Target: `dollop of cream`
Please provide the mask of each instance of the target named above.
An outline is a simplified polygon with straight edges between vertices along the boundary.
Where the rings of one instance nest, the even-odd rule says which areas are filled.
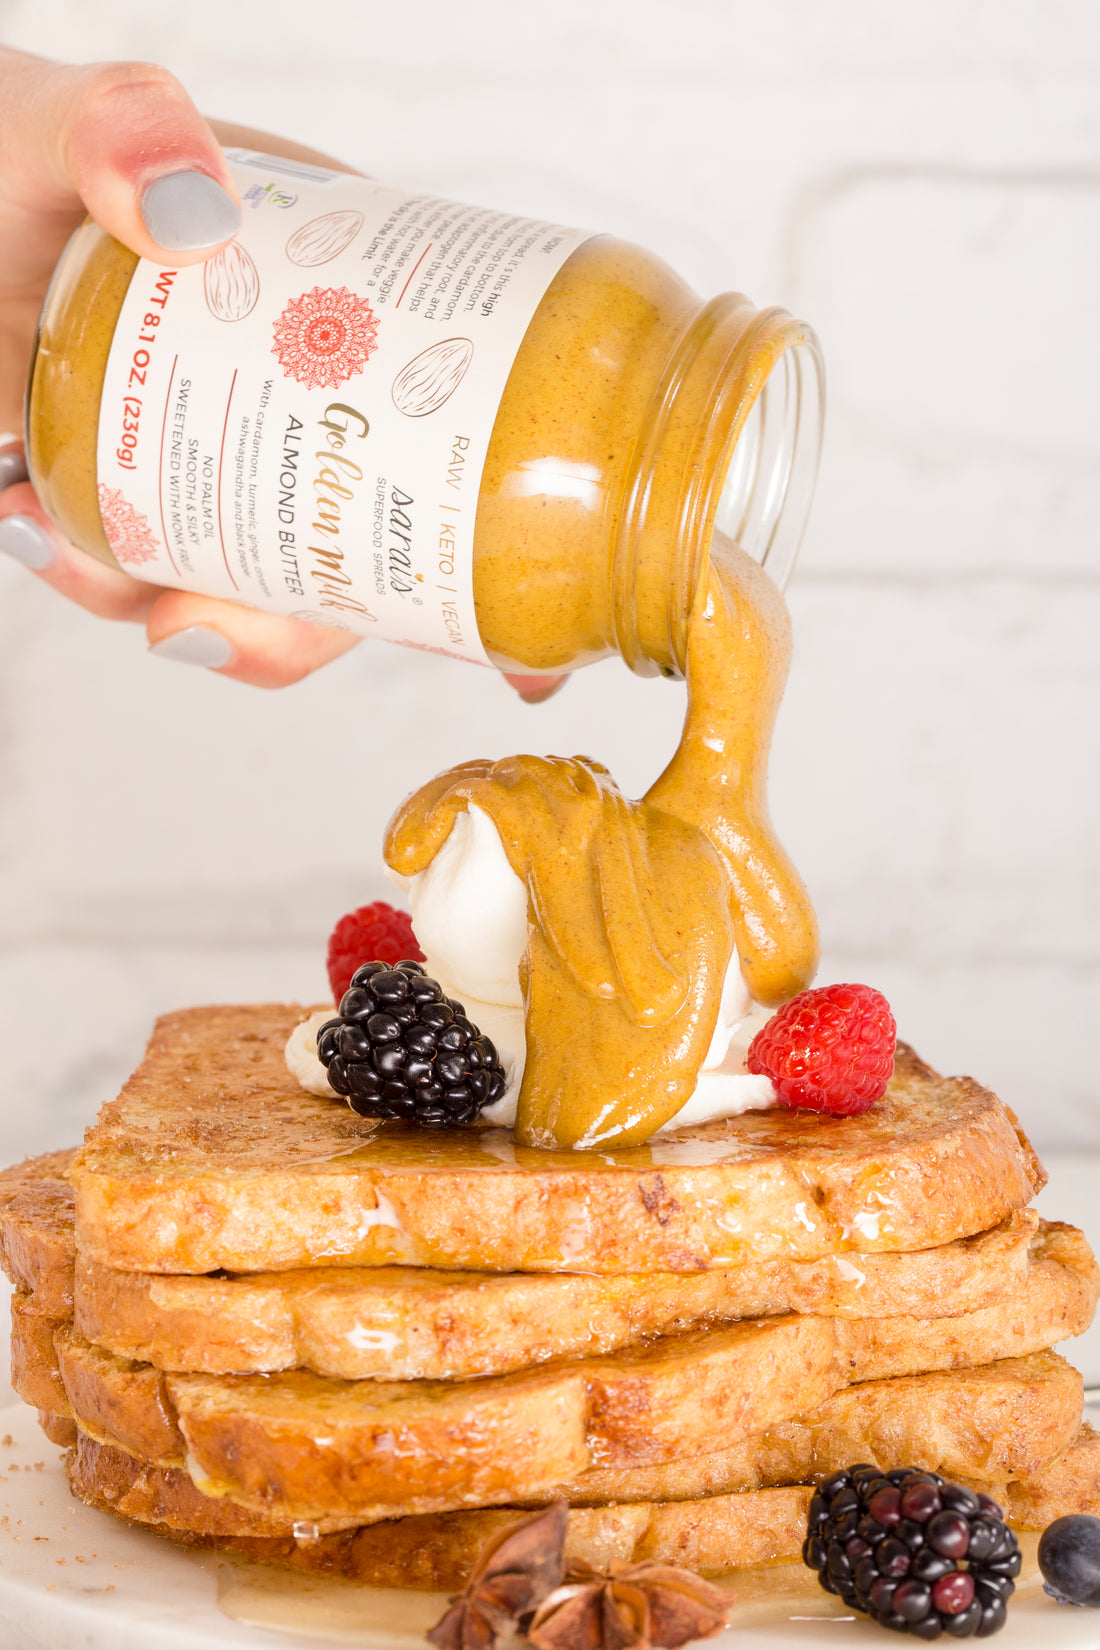
[[[337,1010],[333,1007],[315,1012],[296,1026],[292,1032],[285,1047],[284,1056],[288,1070],[304,1089],[315,1095],[331,1098],[335,1092],[328,1083],[327,1073],[317,1054],[317,1036],[322,1026],[336,1015]]]
[[[427,959],[424,967],[450,997],[462,1003],[467,1017],[495,1044],[508,1085],[502,1098],[479,1114],[482,1122],[507,1127],[514,1125],[526,1054],[524,1009],[518,971],[527,945],[527,898],[525,886],[512,869],[494,822],[483,810],[473,805],[458,815],[448,837],[425,870],[410,879],[389,871],[390,879],[408,895],[417,939]],[[691,1098],[657,1133],[662,1135],[676,1129],[779,1104],[770,1079],[748,1073],[744,1064],[749,1043],[772,1012],[754,1007],[735,954],[726,976],[715,1031]],[[309,1093],[332,1095],[316,1051],[316,1033],[335,1010],[324,1010],[301,1023],[292,1034],[285,1051],[288,1068]]]

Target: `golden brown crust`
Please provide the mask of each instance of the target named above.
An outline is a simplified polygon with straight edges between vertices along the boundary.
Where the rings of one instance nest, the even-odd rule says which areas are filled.
[[[1023,1358],[1088,1325],[1096,1293],[1096,1267],[1080,1234],[1062,1226],[1040,1229],[1024,1281],[999,1307],[953,1319],[845,1320],[792,1316],[667,1337],[597,1359],[564,1361],[505,1377],[451,1384],[331,1381],[302,1370],[267,1376],[170,1375],[115,1357],[65,1328],[54,1339],[71,1410],[92,1435],[168,1465],[187,1464],[198,1482],[250,1505],[296,1517],[379,1517],[557,1494],[565,1483],[571,1498],[630,1495],[615,1478],[648,1468],[662,1486],[678,1481],[676,1463],[697,1456],[719,1429],[727,1441],[723,1458],[695,1464],[705,1488],[745,1487],[753,1436],[768,1427],[774,1434],[767,1459],[805,1463],[827,1446],[781,1425],[815,1408],[848,1384]],[[1079,1378],[1073,1373],[1070,1411],[1045,1376],[1041,1384],[1049,1419],[1022,1429],[1020,1446],[1053,1454],[1065,1447],[1080,1418]],[[997,1473],[972,1452],[971,1472]],[[812,1470],[797,1463],[763,1481]],[[949,1408],[951,1381],[934,1385]]]
[[[181,1476],[155,1470],[81,1436],[68,1464],[71,1489],[79,1499],[189,1545],[212,1546],[260,1561],[371,1585],[447,1590],[463,1587],[481,1546],[495,1531],[515,1518],[515,1509],[487,1509],[387,1521],[338,1533],[264,1536],[259,1522],[232,1527],[234,1518],[212,1501],[189,1526],[178,1521],[189,1492]],[[699,1561],[691,1567],[716,1571],[790,1554],[801,1544],[811,1489],[797,1486],[679,1506],[645,1504],[571,1510],[566,1554],[604,1567],[614,1558],[634,1561],[691,1551]]]
[[[966,1369],[862,1382],[839,1390],[815,1409],[716,1452],[685,1457],[656,1467],[591,1471],[557,1489],[572,1504],[643,1500],[674,1501],[739,1492],[825,1477],[862,1460],[887,1470],[903,1465],[999,1486],[1010,1477],[1037,1471],[1044,1462],[1065,1450],[1076,1436],[1081,1417],[1081,1382],[1078,1372],[1054,1354],[1040,1353]]]
[[[999,1100],[968,1078],[938,1079],[902,1045],[888,1096],[862,1117],[838,1120],[776,1109],[686,1129],[627,1151],[591,1153],[545,1152],[517,1146],[507,1130],[471,1129],[438,1135],[358,1120],[345,1106],[304,1093],[286,1073],[282,1046],[303,1011],[291,1005],[184,1010],[159,1021],[145,1061],[92,1128],[72,1167],[80,1247],[91,1260],[125,1270],[177,1273],[290,1269],[321,1264],[411,1264],[497,1271],[568,1271],[582,1261],[589,1272],[695,1271],[769,1259],[807,1261],[838,1252],[929,1248],[987,1228],[1027,1204],[1042,1173]]]
[[[257,1522],[228,1527],[235,1515],[215,1502],[194,1503],[194,1490],[183,1474],[168,1474],[81,1437],[68,1465],[72,1493],[80,1499],[188,1545],[207,1546],[299,1571],[373,1585],[454,1591],[465,1585],[482,1543],[516,1515],[516,1509],[485,1509],[397,1519],[310,1539],[312,1532],[262,1536]],[[654,1560],[714,1574],[761,1562],[798,1556],[805,1533],[810,1486],[788,1486],[733,1494],[716,1494],[676,1501],[657,1500],[570,1510],[567,1553],[604,1568],[615,1558],[630,1562]],[[1029,1479],[998,1485],[972,1480],[974,1487],[994,1492],[1018,1528],[1037,1529],[1068,1512],[1100,1512],[1100,1437],[1086,1424],[1066,1452]]]
[[[47,1317],[63,1318],[71,1314],[73,1305],[73,1267],[75,1252],[73,1190],[65,1175],[75,1153],[70,1150],[38,1156],[0,1172],[0,1266],[17,1289],[27,1294],[25,1308]]]
[[[75,1448],[79,1436],[79,1432],[74,1421],[66,1415],[59,1415],[39,1410],[37,1416],[38,1424],[48,1440],[63,1449]]]
[[[18,1290],[11,1299],[10,1379],[13,1389],[24,1401],[38,1410],[61,1416],[69,1414],[68,1400],[60,1372],[54,1344],[54,1334],[67,1325],[67,1318],[47,1318],[34,1310],[31,1295]]]
[[[122,1272],[79,1257],[73,1282],[71,1191],[62,1175],[72,1153],[55,1153],[6,1173],[7,1203],[0,1201],[0,1261],[6,1236],[22,1258],[10,1261],[13,1281],[29,1293],[27,1311],[67,1316],[71,1296],[77,1332],[119,1355],[170,1370],[218,1374],[305,1367],[336,1378],[451,1379],[501,1373],[558,1357],[606,1352],[654,1333],[670,1333],[703,1324],[796,1311],[845,1317],[946,1317],[994,1306],[1010,1291],[1015,1295],[1034,1258],[1029,1252],[1041,1223],[1034,1209],[1020,1210],[989,1231],[919,1252],[827,1256],[815,1262],[751,1261],[735,1269],[687,1274],[657,1273],[610,1277],[575,1274],[508,1274],[443,1272],[422,1268],[307,1268],[286,1273],[198,1276]],[[1082,1291],[1087,1272],[1078,1264]]]
[[[664,1460],[692,1450],[718,1426],[737,1436],[760,1429],[826,1397],[837,1381],[826,1320],[789,1317],[687,1335],[604,1359],[561,1364],[490,1380],[462,1383],[338,1383],[300,1370],[271,1376],[215,1377],[168,1375],[116,1359],[64,1329],[54,1339],[70,1408],[90,1434],[166,1465],[186,1465],[199,1487],[290,1518],[351,1517],[370,1519],[460,1506],[497,1504],[574,1479],[591,1464],[626,1466]]]
[[[953,1369],[1026,1355],[1083,1333],[1092,1321],[1100,1292],[1100,1269],[1082,1232],[1064,1223],[1040,1221],[1028,1250],[1028,1266],[995,1304],[951,1318],[908,1316],[836,1322],[838,1356],[842,1362],[857,1363],[864,1381],[920,1368]]]
[[[1044,1465],[1042,1471],[1029,1478],[1004,1486],[1003,1503],[1012,1522],[1023,1528],[1042,1529],[1056,1518],[1074,1513],[1100,1514],[1100,1434],[1086,1422],[1073,1444],[1062,1456]]]
[[[844,1389],[801,1417],[753,1433],[720,1452],[687,1456],[656,1467],[592,1470],[538,1493],[514,1498],[534,1506],[562,1497],[575,1506],[688,1500],[778,1486],[823,1477],[860,1459],[888,1469],[903,1464],[1001,1488],[1010,1479],[1031,1477],[1072,1445],[1080,1428],[1081,1382],[1079,1374],[1055,1354],[1043,1353],[946,1375],[932,1374],[863,1383]],[[131,1503],[154,1510],[126,1514],[208,1533],[254,1534],[263,1529],[282,1536],[291,1533],[287,1516],[201,1493],[182,1467],[158,1466],[134,1449],[104,1445],[103,1460],[126,1479],[127,1493],[146,1500]]]
[[[827,1257],[817,1262],[750,1262],[735,1270],[685,1274],[636,1274],[618,1278],[562,1274],[447,1273],[417,1268],[313,1268],[286,1273],[191,1277],[120,1272],[80,1258],[77,1263],[74,1320],[79,1333],[119,1354],[171,1370],[219,1374],[304,1367],[336,1378],[451,1379],[503,1373],[563,1356],[608,1352],[642,1338],[712,1323],[795,1311],[864,1318],[882,1314],[948,1316],[990,1306],[1017,1289],[1029,1266],[1029,1243],[1040,1223],[1034,1211],[1024,1209],[988,1233],[919,1253]]]

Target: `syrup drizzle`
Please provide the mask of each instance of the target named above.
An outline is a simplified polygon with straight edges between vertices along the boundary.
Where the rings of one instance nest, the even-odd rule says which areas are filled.
[[[372,1588],[219,1559],[215,1562],[219,1606],[231,1619],[273,1632],[367,1650],[423,1650],[424,1632],[443,1614],[446,1594]],[[768,1633],[762,1644],[844,1646],[864,1643],[865,1619],[852,1615],[838,1598],[821,1590],[814,1573],[796,1560],[782,1560],[736,1570],[716,1579],[738,1595],[729,1619],[732,1632],[792,1626],[793,1635]],[[1043,1592],[1036,1559],[1038,1534],[1024,1531],[1019,1536],[1024,1563],[1009,1609],[1009,1624],[1000,1641],[1010,1650],[1052,1650],[1093,1644],[1090,1613],[1056,1606]],[[210,1557],[198,1560],[210,1568]]]

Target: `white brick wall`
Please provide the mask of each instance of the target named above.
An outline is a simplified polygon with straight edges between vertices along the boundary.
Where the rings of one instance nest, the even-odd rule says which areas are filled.
[[[613,230],[658,250],[708,294],[731,284],[796,308],[819,328],[830,371],[829,436],[818,502],[792,596],[799,650],[773,762],[775,814],[813,886],[827,943],[825,977],[864,977],[889,991],[905,1033],[942,1069],[974,1071],[1016,1105],[1042,1145],[1100,1144],[1100,1093],[1090,1049],[1100,977],[1098,717],[1100,332],[1095,294],[1100,232],[1100,13],[1090,0],[931,0],[912,8],[865,0],[573,0],[403,7],[333,0],[321,10],[287,0],[193,0],[166,30],[164,8],[147,0],[0,0],[0,37],[30,49],[82,59],[143,55],[169,63],[207,110],[295,134],[391,179]],[[602,666],[543,708],[526,710],[484,672],[369,644],[303,687],[269,697],[145,657],[141,638],[71,613],[13,566],[0,568],[0,1156],[70,1141],[136,1056],[153,1012],[199,999],[320,994],[324,935],[336,913],[381,890],[378,842],[386,816],[403,792],[460,757],[524,749],[591,752],[637,790],[676,739],[679,690]]]

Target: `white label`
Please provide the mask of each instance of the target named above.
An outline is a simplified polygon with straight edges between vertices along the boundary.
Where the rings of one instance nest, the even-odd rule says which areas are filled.
[[[586,236],[578,231],[405,191],[246,150],[228,150],[246,216],[240,236],[205,264],[177,271],[140,261],[117,323],[102,393],[98,442],[100,506],[107,537],[119,561],[133,576],[484,663],[488,662],[475,623],[472,582],[474,524],[482,469],[504,385],[525,331],[553,276]]]

